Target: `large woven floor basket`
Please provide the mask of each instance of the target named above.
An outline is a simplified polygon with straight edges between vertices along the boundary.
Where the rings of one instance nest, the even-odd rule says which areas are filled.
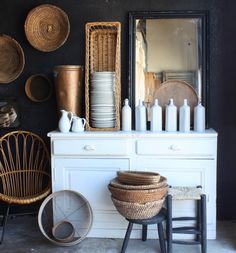
[[[121,201],[124,201],[133,203],[144,204],[148,202],[157,201],[163,198],[167,194],[168,190],[168,186],[166,186],[154,189],[143,189],[137,190],[123,189],[115,187],[111,185],[108,186],[108,187],[114,198]]]
[[[86,57],[85,80],[85,100],[86,112],[87,130],[104,131],[104,130],[109,131],[120,130],[120,114],[121,100],[120,96],[121,91],[120,84],[120,42],[121,24],[118,22],[94,22],[92,23],[86,23]],[[115,76],[114,88],[115,112],[115,123],[114,127],[110,127],[104,128],[94,127],[91,121],[91,87],[91,75],[96,72],[113,72]],[[106,101],[103,103],[106,104]]]
[[[163,206],[168,190],[167,179],[159,174],[155,172],[137,171],[117,171],[117,177],[111,180],[108,188],[112,195],[111,196],[114,205],[119,213],[126,218],[133,219],[147,219],[152,217],[159,213],[159,212]]]
[[[117,210],[120,214],[126,218],[133,219],[147,219],[152,217],[159,213],[159,212],[163,206],[163,204],[165,200],[165,198],[160,199],[160,200],[149,202],[143,204],[127,202],[118,200],[112,197],[112,200]]]

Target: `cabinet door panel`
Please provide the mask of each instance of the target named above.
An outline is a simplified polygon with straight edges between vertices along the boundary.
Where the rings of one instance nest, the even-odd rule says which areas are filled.
[[[94,210],[114,210],[114,206],[113,206],[107,186],[112,178],[116,177],[116,172],[119,170],[129,170],[129,159],[65,159],[59,158],[55,160],[55,167],[56,167],[54,180],[55,180],[53,192],[64,189],[69,189],[74,190],[80,193],[86,197]]]

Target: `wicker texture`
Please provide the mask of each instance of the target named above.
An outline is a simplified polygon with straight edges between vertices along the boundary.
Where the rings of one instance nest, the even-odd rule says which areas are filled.
[[[50,80],[45,75],[39,74],[35,74],[37,75],[33,75],[28,78],[25,84],[25,92],[28,98],[33,101],[36,102],[43,102],[47,101],[50,97],[52,93],[52,84]]]
[[[29,204],[45,198],[51,192],[50,169],[50,157],[46,146],[41,138],[35,134],[25,131],[14,131],[3,136],[0,140],[0,158],[1,162],[0,171],[0,178],[2,186],[2,191],[0,194],[0,199],[10,204]]]
[[[68,38],[70,30],[70,25],[68,17],[66,13],[62,10],[56,6],[47,4],[42,5],[38,6],[31,10],[27,16],[24,27],[26,36],[30,44],[35,48],[39,50],[44,52],[48,52],[53,51],[62,46]]]
[[[118,171],[117,173],[118,181],[125,184],[137,185],[141,185],[154,184],[159,182],[161,177],[159,173],[142,171]]]
[[[120,40],[121,26],[119,22],[95,22],[93,23],[86,23],[86,57],[85,80],[85,107],[87,126],[86,124],[87,130],[104,131],[104,130],[109,131],[120,130],[120,110],[121,106],[120,69]],[[110,71],[115,72],[115,111],[116,119],[114,128],[95,128],[91,126],[90,119],[90,74],[99,71]]]
[[[122,183],[117,179],[119,178],[113,178],[115,179],[111,180],[110,185],[114,186],[115,187],[122,189],[137,190],[143,190],[156,189],[167,186],[167,179],[165,177],[161,176],[160,181],[157,183],[146,185],[130,185]]]
[[[170,187],[168,193],[168,194],[172,195],[172,199],[175,200],[197,200],[201,199],[202,189],[197,187],[180,186],[176,186],[174,187]]]
[[[0,83],[9,83],[13,81],[20,75],[23,70],[25,63],[25,59],[23,50],[18,42],[12,38],[6,35],[1,35],[0,38]]]
[[[112,197],[112,200],[117,210],[120,214],[126,218],[133,219],[145,219],[150,218],[154,216],[159,213],[159,212],[163,206],[163,204],[165,200],[165,198],[162,199],[157,201],[149,202],[142,204],[127,202],[121,201],[116,199]]]
[[[168,186],[161,187],[156,189],[138,190],[134,190],[122,189],[115,187],[111,185],[108,185],[108,188],[112,194],[112,197],[118,200],[123,201],[135,203],[143,204],[145,203],[159,200],[166,196],[166,195],[168,191]]]

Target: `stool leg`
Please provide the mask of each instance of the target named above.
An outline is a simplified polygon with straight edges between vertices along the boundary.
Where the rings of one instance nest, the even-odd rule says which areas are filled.
[[[197,209],[196,222],[196,226],[197,230],[201,232],[202,230],[202,226],[201,222],[202,224],[201,220],[202,222],[201,207],[201,200],[197,200]],[[201,234],[197,234],[196,237],[196,241],[201,242]]]
[[[201,196],[201,241],[202,253],[206,253],[207,249],[207,236],[206,221],[207,223],[206,218],[206,196],[207,195],[203,194]]]
[[[165,243],[164,234],[162,222],[161,222],[157,224],[158,230],[159,240],[161,251],[161,253],[166,253],[166,247]]]
[[[142,241],[146,241],[147,237],[147,225],[143,225],[142,228]]]
[[[169,195],[167,197],[167,215],[166,228],[167,236],[166,234],[167,240],[167,251],[168,253],[172,253],[172,197],[173,196]]]
[[[130,239],[130,235],[133,227],[133,223],[129,222],[125,236],[122,247],[121,252],[121,253],[125,253],[128,243],[129,239]]]

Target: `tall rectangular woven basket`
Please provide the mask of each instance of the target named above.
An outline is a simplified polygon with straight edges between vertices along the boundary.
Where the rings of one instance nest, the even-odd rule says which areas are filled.
[[[86,23],[86,57],[85,80],[85,110],[87,125],[86,129],[93,131],[115,131],[120,129],[120,119],[121,97],[120,70],[120,40],[121,26],[119,22],[95,22],[91,23]],[[90,75],[97,71],[111,71],[115,72],[115,90],[114,88],[115,96],[115,128],[95,128],[91,126],[90,117]]]

